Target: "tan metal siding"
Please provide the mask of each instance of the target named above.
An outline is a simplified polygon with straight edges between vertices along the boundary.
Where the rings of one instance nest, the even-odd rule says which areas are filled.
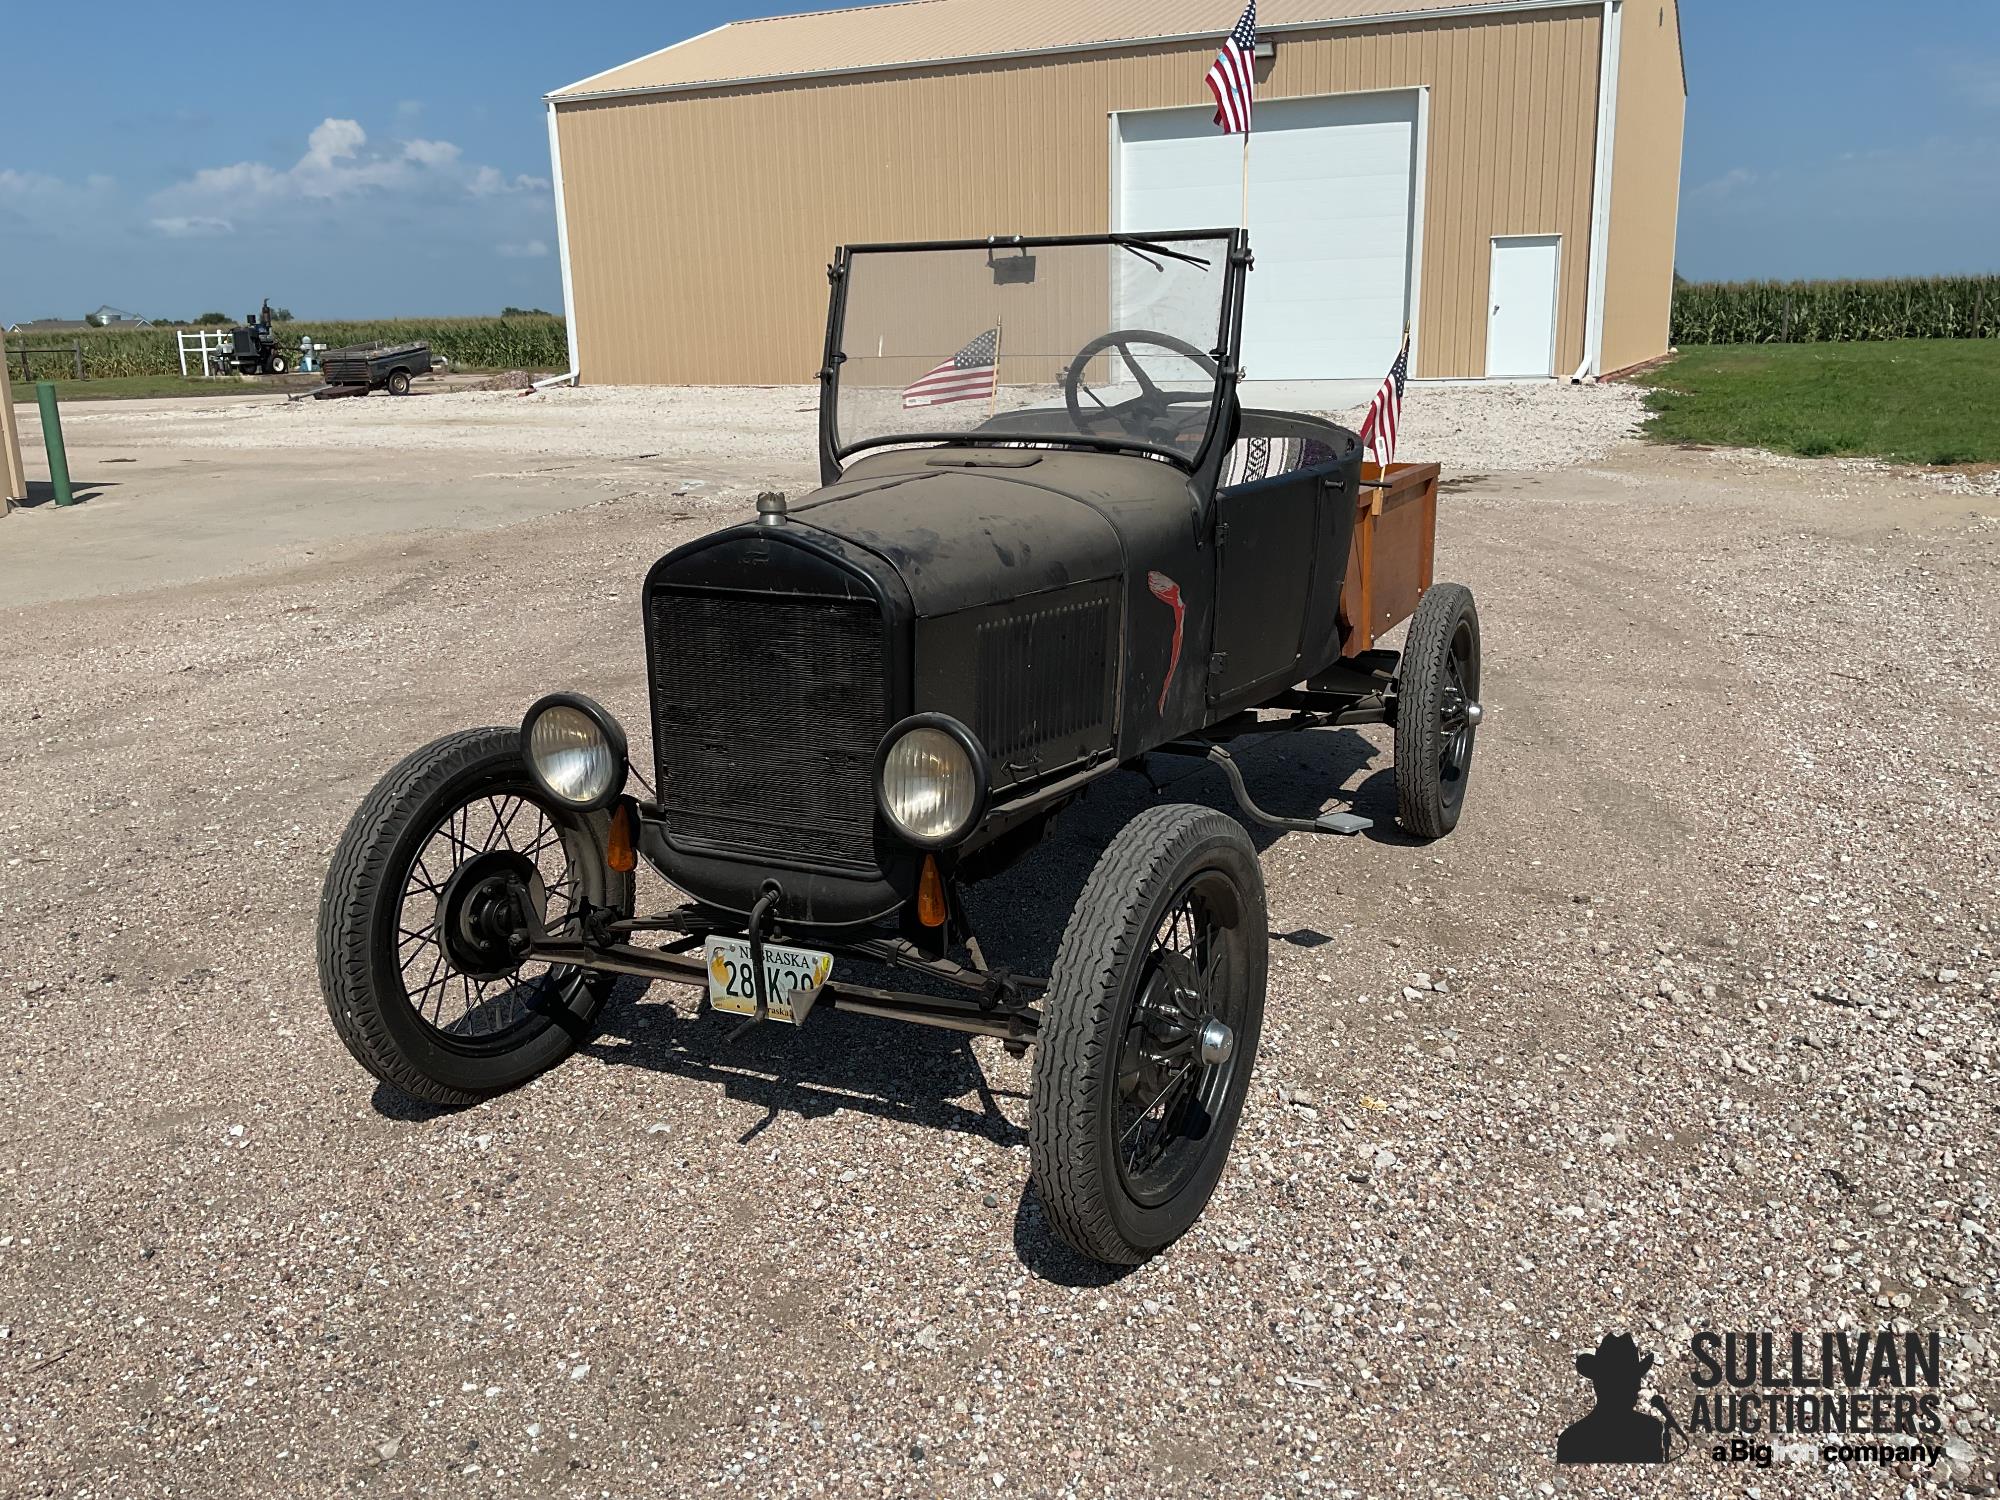
[[[1003,54],[1124,43],[1143,44],[1162,37],[1205,37],[1218,45],[1238,13],[1211,0],[908,0],[899,4],[878,4],[741,21],[714,29],[555,91],[558,99],[640,88],[678,88],[829,71],[947,63]],[[1268,35],[1295,26],[1455,9],[1504,8],[1522,0],[1259,0],[1259,31]]]
[[[1613,372],[1663,356],[1669,347],[1672,296],[1686,100],[1676,0],[1628,0],[1621,29],[1617,128],[1614,153],[1605,286],[1604,371]]]
[[[858,79],[807,80],[687,94],[559,104],[558,117],[583,378],[593,383],[786,383],[808,379],[820,361],[826,285],[821,267],[839,242],[1105,231],[1110,222],[1109,110],[1207,104],[1201,80],[1214,49],[1207,42],[979,63]],[[1491,236],[1554,233],[1564,236],[1558,350],[1565,370],[1582,359],[1601,10],[1582,8],[1283,37],[1259,89],[1266,98],[1431,85],[1418,376],[1483,375]]]

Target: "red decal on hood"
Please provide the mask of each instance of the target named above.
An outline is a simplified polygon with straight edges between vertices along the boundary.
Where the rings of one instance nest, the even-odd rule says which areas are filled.
[[[1158,710],[1162,712],[1182,653],[1185,607],[1179,585],[1167,575],[1153,570],[1148,576],[1149,589],[1154,596],[1173,610],[1174,624],[1169,664],[1159,697]]]

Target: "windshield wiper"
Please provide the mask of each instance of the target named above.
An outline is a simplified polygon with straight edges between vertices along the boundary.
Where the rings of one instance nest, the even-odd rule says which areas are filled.
[[[1155,270],[1163,269],[1144,252],[1169,258],[1205,269],[1211,266],[1210,261],[1188,253],[1172,249],[1157,243],[1141,240],[1119,240],[1120,244],[1127,250],[1152,263]]]

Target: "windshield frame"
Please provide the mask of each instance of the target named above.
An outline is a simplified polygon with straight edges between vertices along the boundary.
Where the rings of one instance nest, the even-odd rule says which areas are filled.
[[[1239,377],[1244,284],[1250,261],[1247,232],[1239,227],[1135,233],[994,237],[955,240],[860,243],[838,247],[827,269],[831,288],[820,381],[819,427],[822,484],[832,484],[840,478],[845,460],[863,452],[888,447],[941,443],[957,447],[1006,446],[1024,441],[1022,437],[958,432],[916,432],[878,435],[842,445],[837,422],[840,368],[846,358],[842,350],[850,265],[856,255],[958,251],[1032,250],[1039,247],[1122,245],[1142,254],[1151,246],[1173,253],[1174,245],[1193,241],[1227,245],[1216,346],[1209,351],[1219,367],[1202,444],[1194,455],[1132,438],[1083,434],[1037,435],[1025,440],[1053,447],[1143,455],[1164,460],[1192,476],[1214,468],[1235,402]]]

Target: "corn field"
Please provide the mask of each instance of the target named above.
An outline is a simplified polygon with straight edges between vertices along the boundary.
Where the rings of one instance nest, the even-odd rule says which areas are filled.
[[[1972,339],[2000,337],[2000,276],[1867,281],[1692,283],[1678,286],[1674,295],[1672,341],[1677,345],[1878,341],[1909,339]]]
[[[457,368],[483,369],[562,370],[568,365],[564,319],[556,316],[523,316],[507,318],[427,319],[335,322],[304,320],[277,325],[274,330],[281,346],[294,351],[302,336],[330,345],[425,343]],[[169,326],[138,329],[88,329],[46,334],[22,333],[7,337],[10,356],[21,346],[61,348],[64,353],[33,356],[36,375],[68,379],[72,371],[69,347],[73,339],[82,341],[85,378],[179,374],[180,366],[175,329]],[[18,356],[9,362],[17,377],[20,368]]]

